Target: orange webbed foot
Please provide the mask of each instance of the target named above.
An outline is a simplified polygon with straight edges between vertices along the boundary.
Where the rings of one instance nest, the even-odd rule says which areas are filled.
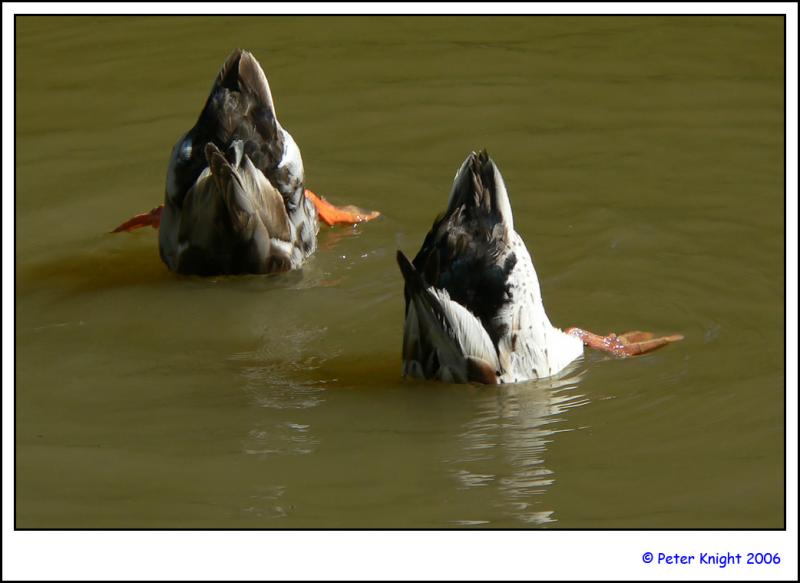
[[[347,224],[349,225],[372,220],[380,216],[380,212],[376,211],[368,211],[351,205],[340,207],[335,206],[323,198],[309,190],[305,190],[305,194],[308,199],[312,201],[317,211],[319,218],[326,224],[330,226]]]
[[[146,213],[138,214],[124,222],[113,230],[112,233],[116,233],[124,231],[129,232],[142,227],[150,226],[155,229],[158,229],[160,225],[160,219],[164,206],[163,204]]]
[[[662,347],[670,343],[679,341],[684,339],[683,335],[679,334],[657,337],[651,332],[631,331],[618,335],[613,333],[603,336],[577,328],[569,328],[565,332],[581,339],[586,346],[624,358],[644,354]]]

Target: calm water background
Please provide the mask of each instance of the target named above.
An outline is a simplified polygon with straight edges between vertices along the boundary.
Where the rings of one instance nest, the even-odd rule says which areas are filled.
[[[782,527],[784,512],[784,367],[783,20],[779,18],[548,18],[293,18],[21,18],[16,23],[16,518],[18,527],[651,527]],[[550,318],[558,326],[578,325],[602,332],[639,328],[684,334],[687,340],[645,357],[622,362],[591,353],[556,380],[493,388],[405,381],[400,376],[403,298],[394,250],[415,253],[436,214],[444,207],[453,175],[469,151],[485,146],[504,172],[517,226],[533,254]],[[125,218],[161,203],[167,158],[175,139],[194,123],[220,64],[237,45],[252,50],[267,71],[281,121],[302,147],[309,187],[334,200],[382,210],[381,220],[356,229],[321,229],[320,250],[301,272],[278,276],[196,278],[173,276],[159,261],[155,231],[113,236],[106,233]]]

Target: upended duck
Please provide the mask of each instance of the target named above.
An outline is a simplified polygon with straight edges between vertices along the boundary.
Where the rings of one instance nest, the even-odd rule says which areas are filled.
[[[123,223],[112,232],[128,231],[148,225],[159,229],[160,256],[170,270],[181,273],[202,275],[279,272],[297,268],[315,251],[320,220],[330,225],[356,223],[373,219],[380,214],[351,207],[336,207],[305,188],[303,163],[298,145],[278,121],[268,81],[258,61],[247,51],[235,50],[220,69],[198,121],[173,147],[168,168],[164,204]]]
[[[538,278],[529,253],[520,235],[516,232],[509,197],[501,174],[487,152],[469,154],[456,175],[446,211],[436,219],[412,263],[400,250],[396,256],[405,282],[405,319],[402,357],[404,375],[453,382],[506,383],[545,378],[556,374],[582,355],[584,345],[622,357],[645,353],[683,338],[679,334],[657,338],[652,334],[638,331],[602,336],[575,327],[562,331],[552,325],[544,309]]]

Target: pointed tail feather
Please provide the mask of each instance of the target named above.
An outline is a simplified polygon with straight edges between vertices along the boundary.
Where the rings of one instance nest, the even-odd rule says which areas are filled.
[[[455,177],[448,203],[446,215],[449,215],[459,208],[463,208],[470,216],[492,218],[491,224],[498,222],[503,223],[508,230],[513,230],[513,217],[509,197],[501,173],[485,149],[477,153],[472,151],[462,164]]]
[[[247,51],[243,51],[238,63],[239,85],[241,91],[251,94],[259,105],[267,109],[276,117],[275,108],[268,81],[264,72],[259,63],[251,53]]]
[[[284,139],[278,123],[271,91],[264,71],[254,56],[246,50],[236,49],[228,57],[220,69],[199,118],[200,123],[210,128],[210,133],[219,144],[226,143],[238,131],[242,124],[241,120],[246,118],[264,140],[266,151],[262,154],[268,156],[273,163],[277,164],[284,147]]]
[[[229,55],[221,67],[212,87],[211,94],[219,88],[224,87],[230,90],[238,90],[238,75],[239,63],[244,51],[238,47]]]

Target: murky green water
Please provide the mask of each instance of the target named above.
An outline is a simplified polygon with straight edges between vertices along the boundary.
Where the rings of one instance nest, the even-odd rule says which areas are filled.
[[[24,18],[17,18],[16,235],[16,518],[18,527],[591,527],[782,527],[784,514],[783,21],[778,18],[344,18]],[[552,322],[603,331],[637,328],[685,334],[686,341],[637,360],[621,361],[591,354],[558,380],[489,389],[405,381],[400,376],[403,298],[394,251],[416,252],[435,215],[444,207],[454,172],[469,151],[485,146],[498,163],[509,187],[517,226],[532,252]],[[322,229],[319,252],[301,273],[273,277],[197,278],[174,276],[160,262],[153,230],[115,237],[106,233],[122,220],[161,203],[167,158],[175,139],[194,122],[220,64],[236,45],[251,49],[267,70],[280,117],[302,148],[309,187],[337,201],[381,209],[383,218],[360,229]]]

